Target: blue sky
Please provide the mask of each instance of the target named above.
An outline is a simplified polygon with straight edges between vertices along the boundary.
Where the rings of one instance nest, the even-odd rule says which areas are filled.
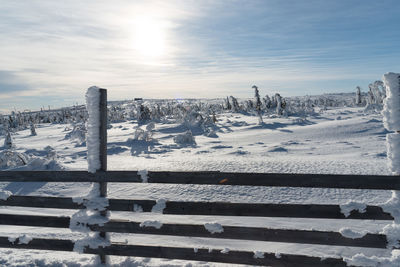
[[[158,1],[84,1],[21,0],[17,1],[2,1],[0,8],[0,111],[6,112],[15,109],[38,109],[43,106],[65,106],[83,102],[86,88],[95,85],[109,89],[109,100],[131,99],[135,97],[156,98],[175,98],[188,97],[211,98],[232,95],[239,97],[252,97],[252,84],[258,85],[262,95],[280,92],[283,96],[355,91],[357,84],[365,90],[370,82],[381,78],[385,72],[400,72],[400,1],[338,1],[318,0],[210,1],[206,0]]]

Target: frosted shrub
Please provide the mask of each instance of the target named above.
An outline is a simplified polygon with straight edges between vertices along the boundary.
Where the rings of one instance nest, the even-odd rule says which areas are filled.
[[[138,127],[137,127],[134,134],[134,140],[143,141],[151,141],[152,139],[152,132],[147,130],[143,130],[142,128]]]
[[[57,158],[57,154],[56,151],[53,147],[49,146],[46,146],[44,149],[47,153],[46,157],[49,159],[54,160],[58,159]]]
[[[65,135],[65,139],[70,139],[77,142],[77,145],[80,146],[84,145],[86,140],[86,132],[87,132],[85,124],[76,124],[78,125],[74,125],[72,131],[71,131]]]
[[[196,127],[200,127],[202,124],[204,120],[203,115],[196,111],[193,110],[188,112],[183,116],[183,124],[188,128]]]
[[[189,130],[184,133],[176,135],[173,139],[176,144],[183,145],[192,144],[196,144],[195,139],[195,138],[190,130]]]
[[[0,169],[4,169],[13,168],[26,165],[30,159],[29,156],[24,153],[15,152],[15,151],[6,150],[1,152],[0,153]]]

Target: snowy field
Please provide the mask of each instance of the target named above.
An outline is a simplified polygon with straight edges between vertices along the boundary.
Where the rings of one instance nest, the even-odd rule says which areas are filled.
[[[193,131],[195,142],[184,144],[174,143],[174,137],[187,131],[185,126],[174,121],[156,122],[150,140],[135,140],[134,136],[138,125],[135,120],[111,123],[108,133],[108,170],[214,171],[243,172],[365,174],[388,175],[386,152],[386,131],[383,126],[381,113],[366,111],[361,107],[340,107],[326,109],[308,117],[295,117],[263,116],[264,124],[259,124],[257,116],[242,113],[224,112],[216,114],[215,132],[208,136]],[[229,186],[123,184],[109,183],[108,195],[113,198],[156,199],[206,201],[222,201],[260,203],[316,203],[344,204],[350,200],[373,204],[385,203],[391,196],[391,192],[375,190],[353,190],[245,187]],[[264,242],[157,236],[111,234],[112,241],[125,242],[132,244],[176,246],[187,246],[195,248],[230,249],[310,255],[325,257],[350,257],[361,251],[364,255],[390,256],[390,250]],[[337,231],[345,226],[359,232],[379,233],[388,221],[331,220],[276,218],[244,218],[200,216],[178,216],[114,212],[110,218],[122,218],[136,221],[155,220],[199,224],[217,222],[223,225],[231,225],[324,230]],[[32,136],[29,129],[16,132],[13,136],[16,151],[40,158],[48,158],[49,146],[53,149],[52,161],[48,160],[50,169],[87,170],[86,147],[67,137],[73,126],[62,124],[41,124],[36,127],[37,136]],[[85,266],[93,263],[94,256],[71,253],[0,249],[0,266]],[[2,183],[0,188],[20,195],[81,196],[89,191],[89,184],[45,183]],[[34,237],[51,237],[78,238],[77,234],[64,229],[0,226],[0,236],[18,236],[24,234]],[[194,266],[223,266],[222,264],[174,261],[169,260],[111,257],[112,263],[118,266]],[[1,207],[1,213],[64,215],[74,213],[70,211]],[[40,169],[47,166],[32,166],[19,169]]]

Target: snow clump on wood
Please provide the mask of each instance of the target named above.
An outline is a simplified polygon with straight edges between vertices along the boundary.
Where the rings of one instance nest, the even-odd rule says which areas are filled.
[[[395,174],[400,174],[400,133],[399,135],[400,127],[400,74],[396,73],[386,73],[383,78],[386,89],[387,96],[384,101],[384,108],[382,112],[383,116],[383,120],[384,126],[387,130],[393,131],[397,131],[396,133],[387,134],[387,157],[389,161],[388,164],[391,171]]]
[[[71,231],[76,232],[80,232],[86,234],[84,238],[79,240],[75,242],[74,249],[75,252],[83,253],[85,247],[88,246],[91,248],[95,248],[109,246],[110,244],[109,240],[104,238],[100,237],[98,232],[92,232],[89,227],[91,225],[96,225],[103,226],[109,220],[108,215],[105,217],[100,214],[100,211],[104,211],[109,204],[108,199],[103,197],[99,197],[100,193],[99,184],[93,183],[90,191],[87,196],[83,197],[77,197],[73,198],[74,203],[83,204],[87,209],[82,209],[77,212],[71,216],[70,223],[70,227]]]
[[[87,130],[86,143],[88,154],[87,152],[88,170],[89,172],[94,173],[101,167],[100,160],[100,113],[100,90],[97,86],[93,86],[88,89],[86,95],[86,106],[88,113]]]
[[[209,231],[212,234],[216,233],[220,233],[224,232],[224,230],[221,224],[215,222],[213,223],[205,223],[204,226],[208,232]]]

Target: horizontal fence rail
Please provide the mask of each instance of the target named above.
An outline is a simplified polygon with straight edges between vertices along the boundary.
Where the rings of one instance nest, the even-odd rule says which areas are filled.
[[[107,232],[140,234],[163,235],[210,238],[229,239],[276,242],[328,245],[376,248],[387,248],[387,239],[385,235],[369,233],[360,238],[346,238],[337,232],[308,230],[284,229],[277,229],[254,227],[232,226],[223,226],[223,232],[219,233],[211,233],[203,225],[183,224],[174,224],[166,223],[161,225],[159,229],[152,227],[142,227],[139,222],[112,220],[101,226],[91,224],[90,229],[98,232],[102,231]],[[70,221],[69,217],[40,216],[36,215],[22,215],[0,214],[0,225],[12,225],[41,227],[70,228]]]
[[[221,253],[219,250],[199,249],[195,251],[193,248],[173,247],[149,246],[114,244],[107,247],[95,249],[86,248],[83,253],[92,254],[102,254],[118,256],[146,257],[198,261],[243,264],[262,266],[296,266],[300,267],[313,266],[331,266],[338,267],[347,266],[345,262],[339,258],[326,258],[322,259],[318,257],[286,254],[265,253],[263,258],[255,258],[253,252],[241,251],[230,251],[227,253]],[[4,248],[52,250],[61,251],[73,251],[74,242],[70,240],[54,239],[44,239],[36,238],[32,240],[27,244],[19,244],[18,239],[14,242],[10,242],[7,237],[0,237],[0,247]]]
[[[360,175],[342,175],[320,174],[288,174],[254,173],[238,173],[216,172],[148,172],[148,183],[179,184],[225,185],[258,186],[287,187],[337,188],[350,189],[368,189],[391,190],[400,190],[400,176]],[[0,173],[0,181],[17,182],[105,182],[128,183],[138,183],[142,182],[141,176],[135,171],[110,171],[94,174],[83,171],[5,171]]]
[[[388,213],[384,212],[382,208],[377,206],[367,206],[364,213],[357,210],[351,211],[350,215],[346,217],[341,211],[340,205],[302,204],[286,204],[238,203],[216,202],[195,202],[173,201],[166,201],[166,206],[162,214],[179,215],[199,215],[232,216],[272,217],[312,218],[327,219],[358,219],[381,220],[393,220],[394,218]],[[79,204],[74,202],[73,198],[50,197],[30,196],[22,196],[14,195],[5,200],[0,200],[0,206],[10,206],[65,209],[80,209],[85,208],[83,204]],[[150,212],[156,203],[154,200],[109,199],[109,205],[106,210],[115,211],[134,211],[135,204],[140,206],[144,212]]]

